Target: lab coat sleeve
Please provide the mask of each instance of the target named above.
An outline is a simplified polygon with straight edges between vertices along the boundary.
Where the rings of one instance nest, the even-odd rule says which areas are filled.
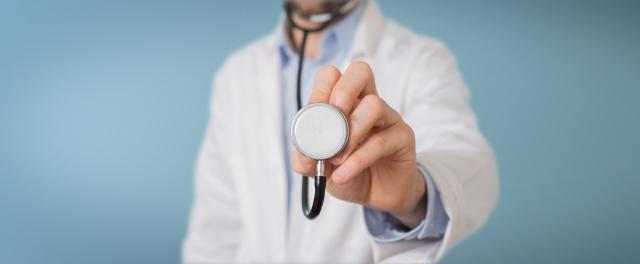
[[[229,92],[230,87],[224,82],[223,68],[214,79],[214,86],[208,125],[199,153],[196,165],[194,199],[187,234],[182,246],[182,263],[193,263],[231,262],[236,251],[241,225],[236,199],[236,195],[231,167],[228,159],[230,151],[228,139],[233,137],[228,136],[232,127],[231,106]]]
[[[477,127],[475,116],[469,104],[469,93],[458,70],[454,58],[443,44],[430,40],[414,59],[409,75],[403,109],[399,109],[405,121],[413,128],[416,138],[417,162],[425,166],[429,172],[439,192],[446,212],[450,220],[442,239],[424,239],[389,243],[373,242],[375,262],[406,263],[415,263],[436,262],[450,249],[478,229],[487,219],[494,208],[498,197],[498,185],[495,159],[492,150]]]

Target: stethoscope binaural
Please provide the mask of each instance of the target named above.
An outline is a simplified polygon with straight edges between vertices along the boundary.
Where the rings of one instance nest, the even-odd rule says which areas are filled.
[[[306,105],[303,109],[301,95],[301,79],[304,60],[304,53],[308,34],[322,31],[338,18],[350,10],[356,4],[357,0],[344,0],[329,12],[324,13],[307,15],[295,9],[290,1],[285,1],[284,7],[290,28],[301,30],[303,34],[299,50],[299,59],[296,85],[297,107],[298,111],[293,120],[291,128],[291,136],[294,147],[303,155],[316,161],[316,174],[314,178],[314,195],[313,202],[310,209],[308,202],[308,177],[302,176],[302,187],[301,200],[303,213],[309,219],[313,219],[318,216],[322,208],[326,187],[325,160],[330,159],[341,151],[346,144],[349,132],[347,120],[339,108],[325,103],[317,103]],[[294,22],[293,14],[311,22],[319,24],[316,28],[305,28]]]

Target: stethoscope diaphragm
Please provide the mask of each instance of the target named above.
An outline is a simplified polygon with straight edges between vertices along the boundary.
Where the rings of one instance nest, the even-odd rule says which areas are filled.
[[[314,103],[303,107],[294,117],[291,128],[291,137],[293,144],[298,151],[305,156],[311,159],[318,160],[324,160],[329,159],[336,155],[343,149],[347,142],[349,130],[346,118],[338,108],[332,105],[324,103]]]

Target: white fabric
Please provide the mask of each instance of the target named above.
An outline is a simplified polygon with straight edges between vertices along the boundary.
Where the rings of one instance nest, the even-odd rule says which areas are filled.
[[[418,162],[427,168],[439,191],[450,221],[442,240],[412,240],[388,243],[373,241],[365,226],[362,207],[327,196],[321,215],[313,221],[307,220],[298,208],[300,199],[300,179],[294,182],[291,213],[287,214],[287,192],[284,153],[279,55],[273,34],[238,51],[226,61],[215,77],[210,120],[196,167],[195,197],[188,233],[183,245],[183,263],[238,262],[401,262],[435,262],[455,245],[478,229],[486,220],[495,206],[499,194],[495,160],[491,149],[479,131],[469,103],[469,95],[452,56],[443,44],[435,40],[417,35],[384,18],[374,2],[368,4],[343,68],[356,59],[368,62],[374,71],[378,92],[415,131]]]

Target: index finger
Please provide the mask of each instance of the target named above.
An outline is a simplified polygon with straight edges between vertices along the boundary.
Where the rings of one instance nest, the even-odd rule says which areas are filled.
[[[377,95],[376,87],[372,69],[366,62],[358,61],[351,64],[340,79],[335,85],[331,94],[330,103],[340,108],[347,117],[351,112],[358,99],[368,94]]]
[[[332,66],[325,66],[318,71],[315,78],[310,98],[308,103],[326,103],[329,101],[333,88],[340,78],[342,74],[340,72],[336,67]]]

